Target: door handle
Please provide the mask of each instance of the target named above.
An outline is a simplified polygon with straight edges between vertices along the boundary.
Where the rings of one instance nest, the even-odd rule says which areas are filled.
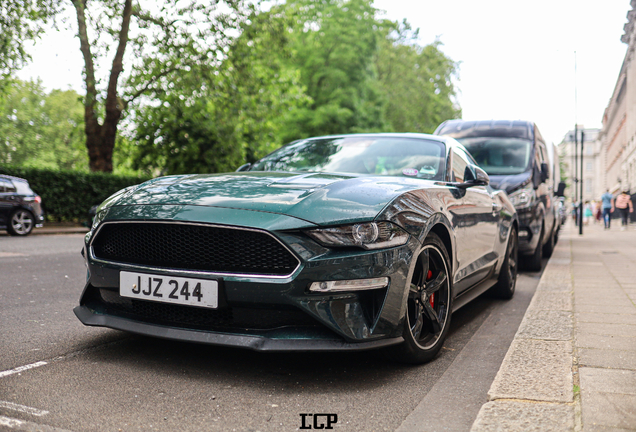
[[[503,206],[499,204],[493,202],[492,205],[492,211],[493,213],[497,213],[501,210]]]

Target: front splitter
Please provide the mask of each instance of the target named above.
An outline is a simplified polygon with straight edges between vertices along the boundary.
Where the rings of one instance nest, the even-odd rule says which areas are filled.
[[[276,339],[260,336],[253,336],[185,329],[145,323],[121,317],[93,313],[87,306],[77,306],[73,310],[80,321],[85,325],[111,328],[141,335],[156,337],[164,339],[249,349],[257,351],[320,351],[324,352],[333,351],[362,351],[386,347],[398,344],[405,340],[401,337],[354,343],[349,343],[343,340],[329,339]]]

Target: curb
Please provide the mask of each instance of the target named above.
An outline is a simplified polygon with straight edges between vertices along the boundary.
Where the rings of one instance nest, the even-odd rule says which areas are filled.
[[[519,328],[488,393],[488,402],[482,406],[470,432],[515,431],[573,431],[580,418],[580,398],[578,392],[578,378],[573,349],[573,287],[571,263],[571,243],[569,237],[563,236],[547,265]]]
[[[79,224],[59,223],[49,223],[44,225],[44,227],[36,228],[32,231],[31,235],[40,235],[63,234],[77,234],[79,233],[84,234],[88,232],[89,228]]]

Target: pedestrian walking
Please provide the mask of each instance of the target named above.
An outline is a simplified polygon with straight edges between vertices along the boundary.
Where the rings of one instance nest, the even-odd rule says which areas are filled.
[[[602,218],[604,222],[604,228],[609,230],[611,221],[611,212],[613,212],[613,201],[614,197],[609,191],[609,189],[606,189],[606,192],[601,196],[601,200]]]
[[[594,222],[595,224],[600,222],[602,217],[602,213],[601,202],[599,201],[595,201],[594,204]]]
[[[622,225],[620,230],[624,230],[628,227],[629,221],[629,213],[633,213],[633,206],[629,192],[623,189],[623,192],[616,197],[614,207],[618,210],[621,217]]]
[[[591,204],[589,200],[586,200],[584,206],[584,214],[583,212],[584,220],[584,225],[589,225],[589,222],[593,215],[593,212]]]

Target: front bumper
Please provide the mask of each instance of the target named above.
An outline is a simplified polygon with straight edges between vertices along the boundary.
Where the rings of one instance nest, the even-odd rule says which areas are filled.
[[[77,316],[85,325],[106,327],[162,338],[270,351],[289,350],[316,350],[320,351],[361,350],[384,347],[402,342],[405,297],[411,257],[420,244],[413,237],[403,246],[377,251],[324,248],[298,231],[271,233],[293,250],[301,264],[288,278],[241,275],[217,275],[204,272],[178,272],[178,276],[218,280],[220,289],[219,309],[209,311],[195,308],[124,298],[119,296],[119,274],[121,270],[153,274],[174,275],[174,271],[164,268],[151,268],[134,265],[103,262],[95,259],[90,247],[90,235],[86,247],[88,279],[78,307],[74,309]],[[308,289],[312,282],[336,280],[353,280],[388,276],[390,282],[386,288],[354,292],[310,293]],[[146,314],[138,311],[150,309],[152,313]]]

